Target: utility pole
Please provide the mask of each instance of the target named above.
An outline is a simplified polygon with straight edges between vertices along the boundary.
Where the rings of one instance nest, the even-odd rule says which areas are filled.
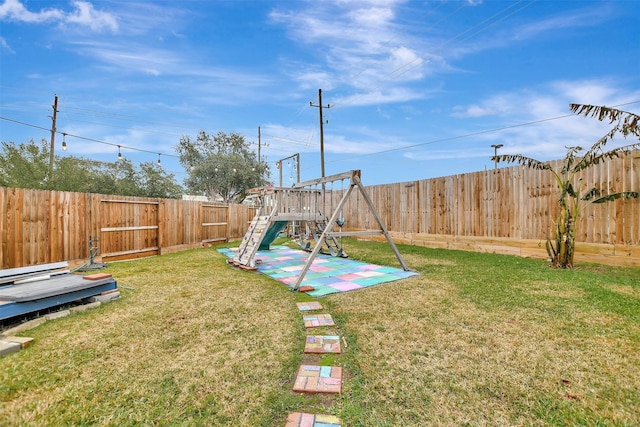
[[[258,164],[261,164],[261,133],[260,126],[258,126]]]
[[[498,149],[503,147],[503,144],[498,144],[496,145],[492,144],[491,147],[494,148],[494,160],[495,164],[494,165],[494,169],[497,169],[497,162],[498,164],[497,155],[497,151]]]
[[[323,126],[325,122],[323,120],[323,108],[328,108],[332,107],[328,104],[325,106],[323,106],[322,101],[322,89],[318,89],[318,95],[319,101],[318,105],[314,105],[311,101],[310,106],[319,108],[320,132],[320,143],[321,165],[321,176],[325,178],[324,155],[324,141]]]
[[[56,127],[58,99],[57,95],[55,95],[54,100],[53,108],[52,123],[50,143],[51,144],[50,151],[49,177],[49,183],[52,184],[53,182],[54,155],[55,139]]]

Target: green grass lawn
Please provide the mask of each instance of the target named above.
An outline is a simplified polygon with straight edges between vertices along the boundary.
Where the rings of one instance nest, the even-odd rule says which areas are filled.
[[[81,313],[48,322],[23,334],[36,339],[32,347],[0,359],[0,425],[156,425],[283,426],[289,411],[328,412],[342,417],[345,426],[453,426],[536,425],[640,426],[640,269],[579,264],[577,270],[553,270],[546,262],[500,255],[399,246],[407,264],[421,274],[417,277],[347,293],[333,295],[320,300],[339,323],[335,331],[349,343],[343,355],[323,358],[318,363],[343,365],[347,374],[341,395],[328,398],[295,394],[291,390],[297,369],[302,362],[305,331],[295,302],[309,298],[288,291],[283,285],[257,273],[233,270],[215,249],[202,249],[110,265],[107,269],[123,287],[121,299]],[[347,240],[344,248],[351,258],[392,266],[399,266],[387,244]]]

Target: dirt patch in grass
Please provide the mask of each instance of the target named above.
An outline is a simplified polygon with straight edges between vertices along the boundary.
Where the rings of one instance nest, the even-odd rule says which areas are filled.
[[[577,287],[569,285],[565,283],[557,283],[545,281],[532,281],[524,280],[523,283],[514,286],[526,293],[536,296],[542,296],[568,299],[584,297],[585,295],[585,291]]]
[[[607,287],[615,292],[619,293],[623,295],[628,296],[635,298],[640,299],[640,286],[622,285],[611,285]]]
[[[438,258],[430,258],[423,255],[409,254],[404,254],[403,258],[405,262],[410,268],[414,269],[419,268],[425,266],[454,266],[456,265],[455,261]]]

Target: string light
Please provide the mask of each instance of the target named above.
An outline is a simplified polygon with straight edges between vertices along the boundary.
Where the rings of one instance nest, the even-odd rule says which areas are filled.
[[[158,158],[157,162],[158,166],[161,166],[161,158],[160,160],[161,153],[158,153]]]
[[[122,159],[122,155],[120,149],[120,145],[118,145],[118,160],[121,160]]]
[[[66,136],[66,133],[63,133],[63,139],[62,146],[62,150],[65,151],[67,150],[67,145],[65,140]]]

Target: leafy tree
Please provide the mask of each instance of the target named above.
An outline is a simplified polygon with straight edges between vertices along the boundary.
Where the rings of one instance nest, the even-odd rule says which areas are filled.
[[[583,148],[578,146],[567,147],[567,153],[559,170],[554,170],[550,163],[540,161],[519,154],[494,156],[492,160],[500,162],[515,162],[529,168],[549,171],[553,176],[560,193],[559,204],[560,210],[554,229],[555,235],[553,240],[547,239],[546,248],[554,267],[563,268],[573,268],[576,230],[577,221],[586,207],[592,204],[603,203],[621,199],[640,198],[638,191],[625,191],[614,193],[606,193],[598,187],[587,188],[582,178],[576,176],[581,172],[606,160],[618,157],[621,153],[628,154],[640,147],[638,142],[609,150],[604,152],[605,145],[620,133],[624,138],[631,136],[640,140],[640,116],[626,111],[600,106],[577,104],[570,104],[571,111],[578,115],[591,116],[601,121],[608,120],[614,127],[580,157]]]
[[[18,144],[2,142],[2,152],[0,152],[0,185],[7,187],[27,188],[34,189],[46,189],[51,187],[48,179],[49,171],[49,161],[50,157],[49,145],[47,141],[43,139],[39,145],[32,140],[27,143]]]
[[[99,162],[71,156],[67,157],[56,158],[54,175],[56,190],[89,193],[101,193],[105,194],[105,189],[100,186],[99,178],[103,170],[109,167],[109,163],[105,162]]]
[[[213,199],[221,198],[224,202],[239,201],[243,200],[248,189],[264,185],[267,181],[269,174],[267,166],[256,158],[256,154],[249,149],[249,145],[244,136],[235,133],[227,134],[219,131],[214,137],[201,130],[194,141],[190,136],[183,136],[178,144],[176,149],[180,156],[180,162],[187,171],[189,175],[185,182],[188,190],[196,194],[203,194]]]
[[[55,157],[54,181],[49,181],[49,143],[44,139],[39,146],[32,140],[28,143],[19,144],[2,142],[0,154],[0,186],[36,189],[46,189],[90,193],[111,194],[158,198],[179,198],[183,192],[182,187],[177,183],[173,174],[168,174],[159,166],[153,162],[141,163],[139,170],[129,160],[123,159],[116,162],[103,162],[71,156],[67,157]]]
[[[182,187],[176,182],[174,174],[167,174],[161,166],[154,162],[145,162],[140,164],[140,170],[138,173],[138,185],[141,191],[146,197],[165,198],[181,198],[184,191]]]

